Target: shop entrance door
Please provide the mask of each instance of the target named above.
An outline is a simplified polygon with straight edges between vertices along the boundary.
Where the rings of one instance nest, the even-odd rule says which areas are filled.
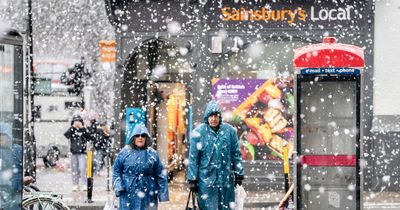
[[[191,94],[188,88],[191,81],[192,68],[186,58],[191,55],[189,51],[168,40],[158,38],[156,39],[150,39],[145,41],[132,52],[132,57],[126,65],[128,70],[125,76],[125,84],[126,90],[124,92],[126,99],[124,102],[130,106],[144,108],[146,115],[146,126],[155,143],[154,147],[158,152],[164,165],[169,172],[180,169],[183,158],[186,156],[184,143],[186,140],[186,108],[190,103],[189,99]]]
[[[153,106],[150,106],[149,115],[149,122],[152,122],[151,129],[152,134],[155,138],[156,148],[160,155],[161,160],[165,165],[167,170],[170,171],[181,169],[181,163],[184,158],[185,150],[184,142],[186,139],[186,116],[185,112],[186,104],[186,89],[184,85],[180,83],[160,82],[153,85],[156,86],[151,89],[158,99],[158,103]]]

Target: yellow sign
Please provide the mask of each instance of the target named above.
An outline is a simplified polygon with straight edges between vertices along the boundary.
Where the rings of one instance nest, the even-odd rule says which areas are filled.
[[[221,9],[222,13],[222,17],[224,21],[242,21],[246,20],[255,21],[284,21],[286,20],[289,24],[293,23],[297,19],[300,21],[305,21],[307,15],[306,11],[300,8],[293,10],[287,9],[277,10],[273,10],[263,7],[259,9],[247,9],[242,7],[239,9],[229,7],[225,7]]]
[[[101,62],[116,62],[116,41],[114,40],[111,41],[101,40],[99,43],[101,59]]]
[[[255,9],[250,9],[243,7],[238,8],[230,7],[225,7],[221,8],[221,19],[224,21],[248,21],[283,22],[285,21],[289,24],[306,21],[308,17],[312,21],[324,21],[347,20],[351,20],[354,13],[354,8],[349,6],[345,7],[340,7],[328,9],[320,8],[315,8],[312,5],[309,12],[299,7],[295,9],[271,9],[264,7],[259,8]]]

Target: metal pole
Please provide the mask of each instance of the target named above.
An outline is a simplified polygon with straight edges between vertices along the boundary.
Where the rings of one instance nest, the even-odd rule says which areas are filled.
[[[27,33],[28,37],[27,41],[28,51],[28,66],[30,74],[30,95],[29,93],[30,99],[30,107],[31,115],[29,123],[30,123],[30,133],[28,141],[27,150],[28,158],[26,162],[30,164],[27,166],[26,173],[36,179],[36,141],[34,133],[35,110],[34,101],[34,92],[35,84],[33,68],[33,48],[32,25],[32,4],[31,0],[28,0],[28,18]]]

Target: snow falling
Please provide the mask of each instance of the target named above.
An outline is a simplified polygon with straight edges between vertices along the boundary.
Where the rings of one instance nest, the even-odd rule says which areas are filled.
[[[155,151],[160,157],[151,159],[136,158],[138,171],[153,167],[168,180],[169,202],[150,201],[147,205],[161,209],[180,209],[185,207],[190,186],[187,180],[187,169],[195,164],[209,164],[213,158],[221,158],[216,164],[225,164],[232,154],[231,149],[217,157],[218,152],[226,149],[226,145],[203,140],[213,135],[220,135],[223,141],[231,141],[229,134],[215,130],[212,135],[198,132],[202,126],[209,126],[204,111],[208,102],[214,99],[222,110],[220,114],[223,123],[230,124],[234,129],[242,163],[220,167],[210,164],[196,170],[201,171],[219,171],[209,177],[197,177],[199,186],[214,185],[223,178],[236,183],[237,174],[223,174],[225,168],[244,168],[243,187],[247,196],[242,197],[244,208],[237,201],[224,204],[230,209],[274,209],[285,204],[289,210],[293,205],[305,209],[356,209],[360,206],[380,209],[400,208],[399,157],[400,122],[399,59],[400,47],[397,36],[400,30],[399,13],[400,4],[397,0],[339,1],[295,1],[291,2],[262,0],[200,1],[124,1],[116,0],[92,1],[75,0],[64,2],[53,0],[0,0],[0,186],[0,207],[17,198],[9,198],[17,173],[35,177],[33,184],[43,191],[50,191],[63,195],[62,201],[71,208],[87,201],[87,178],[94,180],[92,198],[101,208],[118,202],[115,196],[114,163],[121,151],[138,149],[132,134],[136,124],[144,124],[149,132],[145,141],[152,142],[150,151]],[[127,190],[135,188],[130,195],[144,202],[150,197],[161,196],[161,189],[141,186],[139,181],[125,182]],[[190,162],[191,149],[201,155],[198,163]],[[206,201],[214,198],[211,193],[199,193],[199,199]],[[129,175],[145,179],[150,174],[128,171]],[[29,47],[29,22],[32,21],[32,53]],[[288,189],[293,191],[286,202],[282,201]],[[93,165],[93,170],[87,175],[87,163]],[[159,159],[164,168],[156,168],[155,162]],[[203,152],[209,148],[215,152],[208,154]],[[29,4],[33,10],[29,20]],[[128,208],[137,203],[126,203]],[[22,198],[30,195],[24,192]],[[9,163],[18,159],[19,163]]]

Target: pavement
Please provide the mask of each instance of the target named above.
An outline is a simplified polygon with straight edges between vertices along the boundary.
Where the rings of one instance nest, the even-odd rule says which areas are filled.
[[[55,168],[45,168],[41,159],[37,159],[37,180],[35,184],[42,191],[46,191],[62,195],[62,201],[66,204],[73,210],[103,210],[105,203],[113,201],[113,194],[111,188],[111,183],[112,169],[110,166],[109,175],[105,166],[99,175],[94,176],[94,183],[92,199],[93,203],[87,203],[87,192],[84,191],[72,192],[72,181],[68,158],[63,158]],[[174,178],[169,184],[169,191],[170,201],[166,202],[160,203],[158,209],[163,210],[171,210],[184,209],[189,191],[184,178],[184,171],[174,176]],[[400,209],[400,192],[364,192],[364,209],[372,210],[389,209]],[[245,209],[254,210],[264,210],[275,209],[280,200],[284,195],[284,191],[269,191],[267,192],[247,192],[247,197],[245,201]]]

